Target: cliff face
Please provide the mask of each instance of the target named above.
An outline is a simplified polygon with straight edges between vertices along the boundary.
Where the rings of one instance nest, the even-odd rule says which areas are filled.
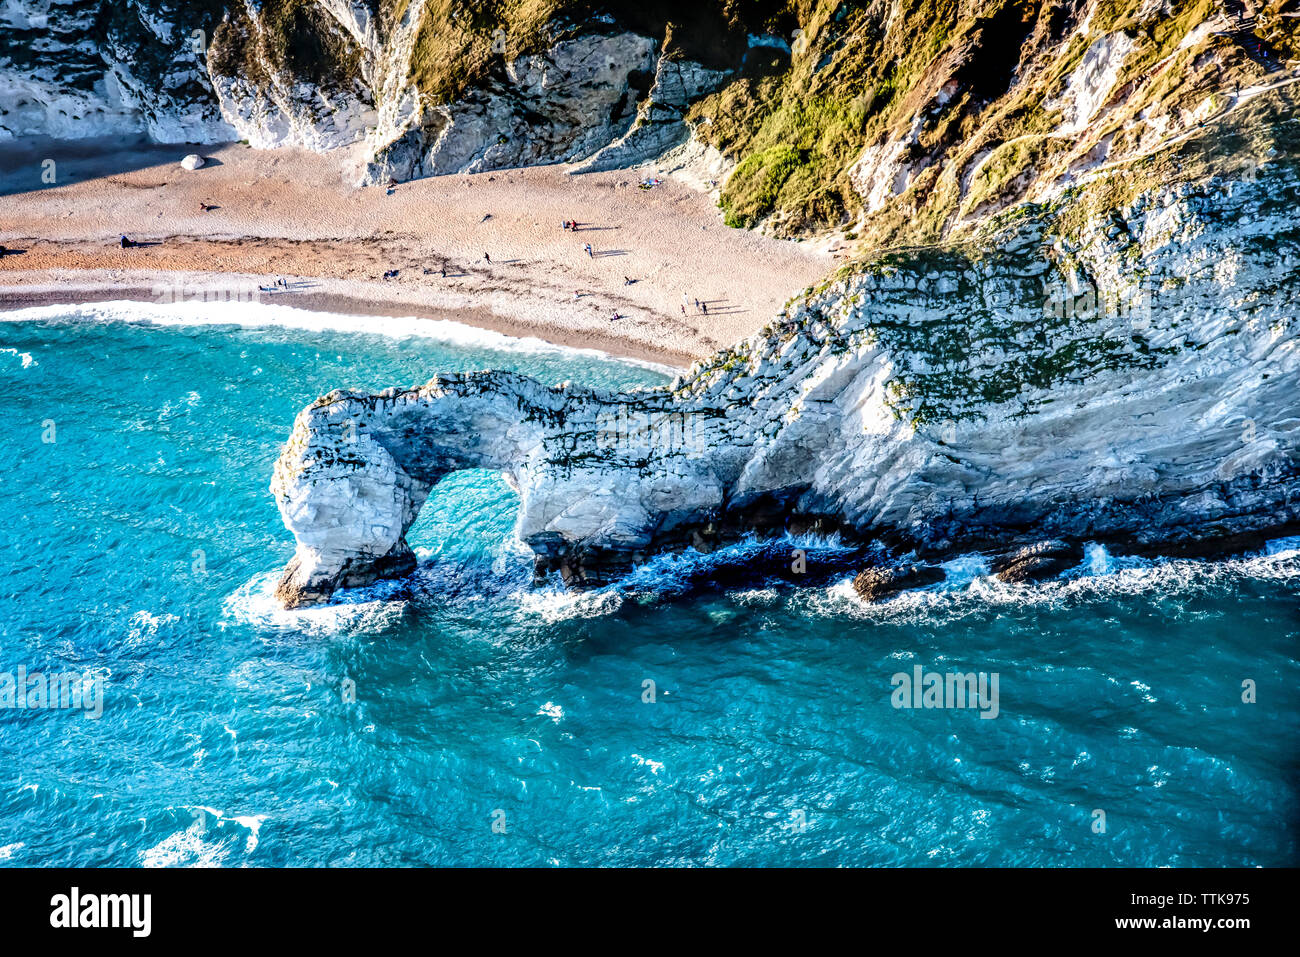
[[[493,78],[453,103],[418,108],[419,96],[411,95],[410,108],[390,119],[387,129],[372,133],[365,181],[369,182],[561,162],[585,160],[582,170],[613,168],[650,159],[688,138],[683,114],[690,102],[721,84],[726,72],[708,69],[693,61],[668,60],[652,39],[631,32],[608,35],[590,35],[557,42],[542,54],[526,55],[505,62],[501,78]]]
[[[869,251],[903,243],[931,243],[976,228],[986,216],[1021,202],[1049,200],[1102,164],[1134,161],[1235,106],[1237,92],[1285,75],[1295,64],[1295,3],[1210,0],[892,0],[865,4],[816,4],[802,13],[789,54],[773,54],[721,92],[698,103],[690,113],[697,135],[740,161],[722,192],[728,222],[789,235],[838,227]]]
[[[1300,231],[1292,212],[1300,198],[1300,178],[1291,162],[1274,162],[1241,176],[1152,186],[1102,217],[1081,215],[1083,189],[1049,205],[1026,205],[988,222],[971,242],[889,255],[849,271],[793,302],[764,332],[699,365],[669,387],[612,395],[546,387],[520,376],[492,373],[436,379],[421,389],[370,396],[334,393],[299,416],[272,486],[299,548],[279,593],[288,605],[322,599],[339,585],[364,583],[410,563],[403,537],[433,483],[457,467],[499,468],[521,493],[517,535],[535,551],[539,573],[558,569],[569,583],[603,583],[654,551],[691,544],[707,548],[748,533],[823,530],[935,559],[978,548],[1002,554],[1045,539],[1108,542],[1122,550],[1207,553],[1251,546],[1300,524]]]
[[[1049,200],[1100,164],[1132,161],[1235,106],[1239,91],[1278,78],[1300,52],[1300,0],[884,0],[855,4],[829,0],[703,0],[691,4],[653,0],[133,0],[10,0],[0,7],[0,135],[81,136],[130,129],[167,141],[241,138],[258,148],[356,149],[343,159],[361,184],[448,172],[584,160],[589,170],[651,159],[690,137],[718,151],[734,171],[720,189],[728,222],[789,235],[839,228],[869,250],[946,238],[1017,202]]]
[[[74,138],[126,133],[146,134],[158,142],[218,141],[234,139],[234,130],[222,117],[205,65],[207,44],[225,6],[217,0],[129,0],[117,4],[101,0],[9,0],[0,6],[0,140],[35,135]]]
[[[692,45],[673,42],[667,19],[631,3],[612,5],[620,15],[596,14],[582,3],[442,3],[435,0],[199,0],[193,4],[173,0],[11,0],[0,7],[0,137],[38,135],[72,138],[141,131],[162,142],[245,140],[255,148],[294,146],[323,152],[356,147],[358,155],[343,158],[361,184],[453,172],[591,159],[594,168],[647,159],[687,138],[685,114],[689,104],[718,87],[731,71],[731,62],[704,64],[687,54]],[[714,39],[743,51],[743,35],[733,23],[730,37],[704,36],[696,45],[708,52]],[[710,22],[710,35],[729,28]]]

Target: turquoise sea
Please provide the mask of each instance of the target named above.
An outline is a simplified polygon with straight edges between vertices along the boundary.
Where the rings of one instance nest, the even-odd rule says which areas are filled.
[[[1020,588],[991,581],[975,556],[950,563],[948,582],[869,608],[857,603],[846,580],[797,591],[759,581],[707,590],[680,588],[720,556],[660,559],[626,582],[586,595],[530,586],[528,556],[509,538],[517,498],[496,474],[459,473],[438,486],[411,537],[423,564],[409,587],[379,587],[329,607],[288,614],[269,595],[293,547],[268,490],[272,465],[299,409],[327,390],[419,384],[438,372],[501,367],[597,387],[665,382],[663,371],[433,323],[329,318],[263,306],[106,304],[0,315],[0,505],[0,675],[74,672],[102,692],[102,711],[0,706],[0,865],[810,865],[1296,866],[1300,800],[1300,541],[1275,541],[1266,554],[1220,563],[1121,560],[1098,548],[1059,582]],[[999,674],[998,717],[967,709],[895,709],[891,676],[923,670]]]

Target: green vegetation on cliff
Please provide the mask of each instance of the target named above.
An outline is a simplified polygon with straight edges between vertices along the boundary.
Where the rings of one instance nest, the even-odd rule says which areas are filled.
[[[693,107],[696,135],[738,161],[720,199],[729,223],[746,227],[762,222],[778,235],[800,235],[840,226],[852,231],[863,254],[901,244],[932,243],[961,232],[984,216],[1030,198],[1103,162],[1122,162],[1153,151],[1183,130],[1233,105],[1234,91],[1262,82],[1267,72],[1232,32],[1235,23],[1219,0],[1169,0],[1161,9],[1141,0],[915,0],[862,4],[809,0],[788,5],[800,28],[789,56],[763,55],[727,87]],[[1277,57],[1294,56],[1300,19],[1281,15],[1300,3],[1276,0],[1267,6],[1255,30]],[[1088,102],[1091,114],[1066,124],[1067,101]],[[1110,95],[1090,100],[1098,74],[1108,76]],[[1075,76],[1086,54],[1092,56],[1090,70]],[[1112,40],[1108,63],[1103,38]],[[864,192],[874,198],[864,210]]]

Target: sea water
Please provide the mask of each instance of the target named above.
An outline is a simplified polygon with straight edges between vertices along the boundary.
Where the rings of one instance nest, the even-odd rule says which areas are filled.
[[[998,584],[975,555],[949,563],[947,582],[870,607],[858,603],[847,580],[796,590],[761,581],[718,589],[676,587],[719,557],[687,554],[657,559],[624,582],[582,595],[531,585],[528,555],[510,536],[518,498],[495,473],[459,472],[438,485],[410,537],[422,563],[411,583],[348,594],[331,606],[286,613],[270,593],[293,548],[267,487],[295,414],[325,391],[417,385],[437,373],[499,367],[600,388],[666,382],[664,371],[434,322],[326,317],[266,306],[109,305],[10,312],[0,324],[0,504],[0,675],[74,673],[102,693],[99,709],[0,706],[0,865],[146,865],[1296,865],[1300,543],[1280,541],[1258,555],[1221,563],[1119,559],[1098,548],[1060,580],[1032,587]],[[997,708],[898,707],[897,678],[921,673],[997,675]]]

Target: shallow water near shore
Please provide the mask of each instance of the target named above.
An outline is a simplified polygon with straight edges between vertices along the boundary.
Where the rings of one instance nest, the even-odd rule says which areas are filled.
[[[1300,541],[1276,542],[1262,555],[1221,563],[1124,560],[1096,548],[1062,580],[1032,587],[1000,585],[974,556],[949,563],[946,583],[867,608],[843,581],[796,591],[757,581],[741,587],[685,594],[673,584],[726,556],[664,556],[619,585],[582,595],[531,586],[528,556],[509,538],[517,499],[496,474],[459,472],[436,489],[410,538],[423,562],[412,582],[377,587],[324,608],[282,612],[269,593],[293,547],[268,490],[272,465],[298,411],[330,389],[415,385],[440,372],[500,367],[601,388],[666,382],[663,371],[537,344],[376,323],[225,324],[229,311],[177,309],[168,323],[128,321],[159,312],[118,305],[34,312],[0,324],[0,387],[10,423],[0,434],[5,522],[0,525],[0,672],[87,672],[103,681],[102,717],[58,709],[0,708],[0,864],[157,866],[669,864],[1295,866],[1300,716]],[[973,708],[894,708],[892,677],[914,670],[998,674],[997,717]],[[1245,680],[1256,686],[1258,702],[1242,703]]]

